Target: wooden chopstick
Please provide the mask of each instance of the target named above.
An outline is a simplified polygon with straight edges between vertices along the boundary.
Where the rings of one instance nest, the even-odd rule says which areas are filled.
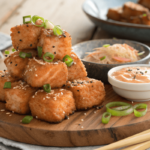
[[[150,147],[150,141],[149,141],[142,143],[131,146],[123,149],[121,150],[144,150]]]
[[[95,149],[98,150],[110,150],[124,147],[129,146],[130,146],[144,142],[150,141],[150,129],[145,131],[135,135],[119,141],[108,145],[101,148]]]

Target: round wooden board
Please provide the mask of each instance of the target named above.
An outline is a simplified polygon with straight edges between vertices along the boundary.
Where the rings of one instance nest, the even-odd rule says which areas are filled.
[[[19,122],[25,116],[11,113],[11,117],[9,114],[5,114],[10,111],[0,111],[0,136],[9,139],[16,141],[38,145],[51,146],[73,147],[76,146],[90,146],[108,144],[135,134],[143,131],[150,128],[150,111],[148,111],[146,115],[140,118],[136,118],[133,113],[127,116],[123,117],[112,117],[110,121],[107,125],[102,124],[101,121],[102,114],[107,110],[104,106],[103,108],[98,110],[95,108],[85,111],[81,111],[77,112],[68,119],[58,124],[51,124],[37,119],[33,119],[31,123],[26,125]],[[114,101],[124,101],[130,103],[130,102],[119,96],[113,91],[111,85],[105,85],[107,95],[105,100],[103,104],[104,105],[109,102]],[[0,102],[0,110],[5,109],[5,103]],[[150,107],[150,102],[144,102],[147,103]],[[85,121],[81,121],[82,118]],[[133,105],[137,103],[134,102]],[[86,115],[83,114],[86,113]],[[83,128],[80,127],[83,126]]]

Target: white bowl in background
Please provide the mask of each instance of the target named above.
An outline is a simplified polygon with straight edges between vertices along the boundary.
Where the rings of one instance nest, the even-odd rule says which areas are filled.
[[[150,67],[150,65],[146,64],[134,64],[132,65],[125,65],[112,68],[108,73],[108,81],[112,86],[114,91],[119,95],[131,101],[141,102],[146,101],[150,101],[150,83],[129,83],[120,81],[112,77],[112,73],[117,71],[123,68],[132,67]]]

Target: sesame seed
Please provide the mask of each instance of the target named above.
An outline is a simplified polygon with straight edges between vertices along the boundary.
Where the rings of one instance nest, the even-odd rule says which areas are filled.
[[[81,119],[82,123],[84,120],[85,119]]]
[[[84,128],[82,125],[81,128]]]
[[[20,31],[17,32],[20,33]]]
[[[10,112],[5,113],[8,114],[10,114]]]
[[[32,47],[32,44],[30,44],[30,47]]]
[[[86,115],[86,113],[83,114]]]
[[[56,54],[56,52],[53,53]]]
[[[93,112],[96,113],[96,111]]]
[[[35,96],[32,96],[33,99]]]
[[[80,91],[78,90],[77,90],[78,92]]]
[[[51,46],[54,48],[55,48],[55,46]]]
[[[17,64],[14,65],[17,66]]]
[[[1,109],[1,111],[5,111],[5,109]]]
[[[39,75],[35,74],[36,77]]]
[[[38,117],[39,116],[36,116],[36,120]]]
[[[45,100],[45,98],[42,99]]]
[[[133,104],[133,101],[132,102]]]
[[[9,63],[12,64],[12,62]]]
[[[11,116],[13,115],[8,115]]]
[[[21,38],[20,41],[22,41]]]
[[[7,57],[7,55],[4,56]]]

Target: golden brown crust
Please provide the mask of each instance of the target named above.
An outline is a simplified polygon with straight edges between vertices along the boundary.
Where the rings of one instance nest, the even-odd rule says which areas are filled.
[[[67,67],[65,63],[60,61],[55,62],[55,61],[49,63],[42,60],[34,59],[30,59],[27,66],[26,66],[24,74],[24,79],[27,83],[33,87],[41,87],[45,84],[50,84],[51,86],[51,88],[56,88],[61,87],[65,84],[68,79],[68,72]]]
[[[131,2],[126,2],[123,7],[122,17],[128,19],[131,17],[136,16],[142,15],[142,14],[150,12],[149,11],[149,10],[141,5],[139,4],[138,4]]]
[[[37,118],[42,120],[50,122],[55,123],[61,122],[67,116],[68,116],[73,113],[74,110],[75,112],[75,100],[74,100],[72,92],[69,91],[64,89],[54,89],[49,93],[47,93],[42,90],[37,91],[34,96],[30,99],[29,104],[31,111],[32,115]]]
[[[18,50],[29,49],[33,49],[37,48],[38,39],[40,35],[42,27],[38,27],[32,24],[21,24],[23,25],[18,25],[14,27],[11,28],[11,32],[13,32],[9,35],[11,35],[12,44],[14,48]]]
[[[111,8],[109,9],[107,14],[107,18],[110,19],[114,20],[119,21],[122,19],[122,7],[117,7],[119,8]]]
[[[75,79],[82,78],[82,77],[86,77],[87,75],[86,69],[83,63],[82,62],[77,56],[74,52],[71,52],[71,58],[72,58],[74,62],[73,63],[69,68],[68,66],[68,80],[71,81]]]
[[[4,91],[6,90],[3,89],[5,82],[13,82],[19,80],[16,78],[11,77],[11,75],[6,71],[0,71],[0,101],[1,101],[5,102],[5,98]]]
[[[29,100],[33,94],[34,94],[36,90],[35,88],[31,88],[29,85],[24,82],[20,81],[16,82],[11,83],[11,89],[5,89],[5,93],[6,105],[6,109],[11,110],[9,111],[13,111],[19,114],[28,114],[30,112],[29,105]]]
[[[20,79],[24,78],[23,77],[23,73],[25,69],[25,66],[28,64],[29,58],[21,58],[19,55],[19,54],[21,51],[17,51],[13,53],[8,57],[4,60],[4,62],[8,70],[8,72],[12,75],[10,76],[16,77]],[[23,51],[21,52],[31,53],[33,57],[37,55],[37,51],[35,50],[21,50]]]
[[[138,3],[149,9],[150,9],[150,0],[139,0]]]
[[[94,106],[99,105],[104,101],[105,95],[105,91],[104,86],[102,82],[94,79],[91,79],[86,77],[84,78],[83,78],[71,81],[68,81],[65,87],[66,89],[71,91],[72,92],[75,99],[76,107],[78,110],[83,109],[92,108]]]
[[[50,30],[42,29],[40,39],[39,37],[39,41],[38,46],[42,47],[43,54],[47,52],[49,52],[55,55],[55,59],[57,59],[62,60],[65,55],[70,55],[72,49],[71,38],[70,34],[65,31],[63,35],[59,36],[54,35],[52,30]]]

